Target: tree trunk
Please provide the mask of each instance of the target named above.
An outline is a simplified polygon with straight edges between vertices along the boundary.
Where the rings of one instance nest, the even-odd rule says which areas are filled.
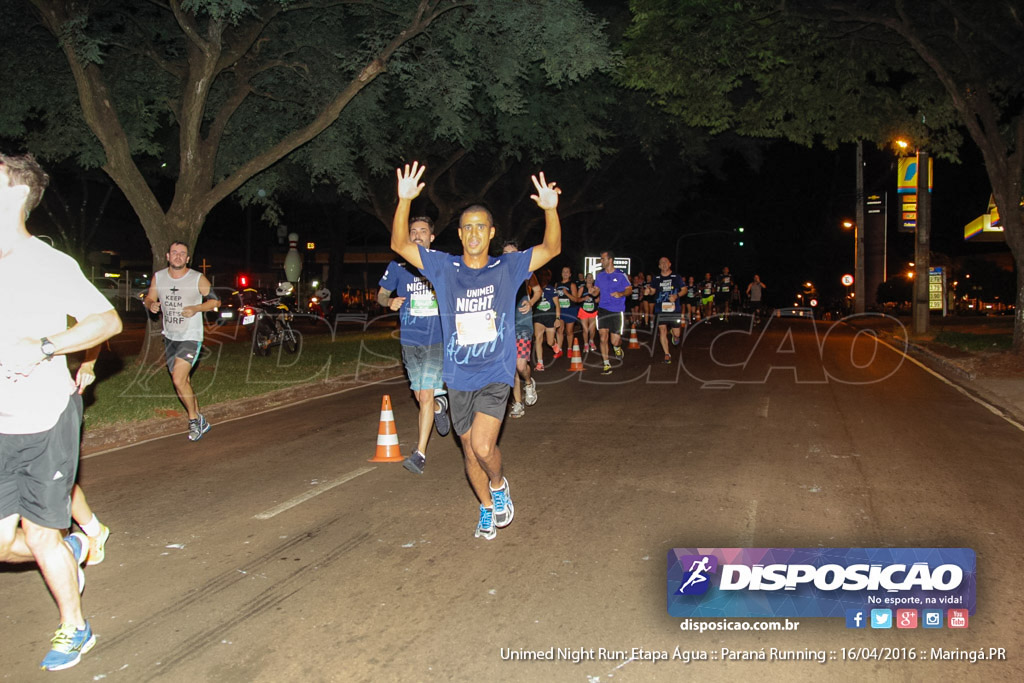
[[[1007,183],[1015,194],[995,192],[996,196],[996,201],[1004,228],[1004,236],[1014,258],[1017,287],[1015,302],[1013,339],[1012,348],[1017,354],[1024,354],[1024,213],[1020,206],[1020,183],[1011,181]],[[1001,198],[1000,194],[1006,195]]]

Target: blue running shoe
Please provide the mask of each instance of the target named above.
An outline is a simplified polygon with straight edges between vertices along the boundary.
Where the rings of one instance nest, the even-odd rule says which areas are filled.
[[[89,554],[89,539],[84,533],[76,532],[69,535],[62,540],[69,546],[76,561],[76,565],[78,586],[80,594],[84,591],[85,583],[85,573],[80,565],[86,560]]]
[[[510,491],[507,479],[503,478],[503,482],[502,487],[497,490],[491,490],[493,505],[493,511],[494,525],[498,528],[505,528],[512,522],[514,515],[514,507],[510,495]]]
[[[66,536],[63,540],[70,548],[77,564],[80,565],[85,561],[88,555],[89,545],[89,541],[87,536],[79,531]]]
[[[86,653],[95,645],[96,639],[87,621],[83,629],[77,629],[72,625],[61,624],[51,642],[53,646],[41,663],[41,669],[49,671],[56,671],[66,669],[74,666],[81,660],[81,655]]]
[[[490,540],[494,539],[496,535],[493,518],[493,509],[480,505],[480,519],[475,532],[475,537]]]

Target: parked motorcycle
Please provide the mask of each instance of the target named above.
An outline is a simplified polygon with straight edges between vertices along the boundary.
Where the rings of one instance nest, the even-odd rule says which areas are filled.
[[[264,356],[268,355],[272,346],[281,345],[286,352],[292,354],[297,352],[299,345],[299,336],[291,326],[292,314],[287,305],[281,302],[281,298],[266,298],[257,290],[248,288],[237,293],[240,302],[239,313],[241,325],[252,328],[252,350],[255,355]]]

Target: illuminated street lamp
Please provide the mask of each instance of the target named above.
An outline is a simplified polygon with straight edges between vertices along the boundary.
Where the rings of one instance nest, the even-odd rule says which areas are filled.
[[[864,280],[864,250],[858,225],[855,221],[849,220],[844,220],[842,224],[844,228],[848,229],[852,228],[854,233],[855,254],[854,263],[855,267],[854,282],[854,313],[864,313],[865,309]]]

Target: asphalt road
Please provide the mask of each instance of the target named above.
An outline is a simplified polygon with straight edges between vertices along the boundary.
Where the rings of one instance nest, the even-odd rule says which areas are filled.
[[[196,445],[179,436],[84,458],[80,479],[96,512],[113,530],[104,564],[88,568],[84,605],[99,642],[62,680],[151,681],[620,681],[733,680],[750,675],[772,680],[1022,680],[1023,605],[1015,569],[1022,564],[1021,432],[949,384],[848,327],[775,319],[763,334],[720,323],[696,328],[673,365],[652,364],[649,349],[631,351],[611,376],[600,376],[593,358],[584,373],[569,373],[564,358],[539,375],[540,401],[520,420],[507,420],[500,443],[516,509],[515,522],[489,542],[472,537],[478,512],[453,437],[431,439],[425,475],[414,476],[396,464],[367,463],[374,452],[382,392],[392,394],[403,455],[415,440],[415,406],[403,384],[374,385],[247,419],[218,424]],[[853,631],[840,619],[802,619],[796,632],[686,632],[666,610],[666,554],[673,547],[971,547],[977,551],[978,608],[967,630]],[[5,610],[0,629],[0,680],[23,681],[44,675],[36,670],[56,622],[56,611],[34,567],[0,568]],[[1007,661],[842,661],[843,647],[971,650],[1006,647]],[[569,661],[509,661],[507,651],[552,649],[626,651],[623,657]],[[836,653],[826,661],[722,661],[721,650]],[[631,649],[674,653],[676,647],[717,661],[645,661]]]

